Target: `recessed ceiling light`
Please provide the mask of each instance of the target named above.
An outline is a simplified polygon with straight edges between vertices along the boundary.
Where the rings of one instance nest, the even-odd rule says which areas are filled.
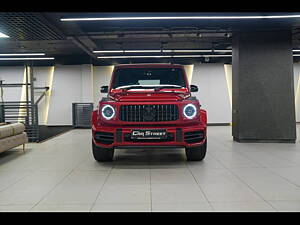
[[[178,58],[187,58],[198,57],[196,58],[203,57],[230,57],[233,55],[163,55],[157,56],[158,55],[154,56],[101,56],[96,58],[102,59],[106,59],[121,58],[173,58],[171,57]]]
[[[145,52],[146,53],[157,52],[161,52],[161,50],[124,50],[125,53],[140,53],[138,52],[142,53]]]
[[[93,53],[122,53],[125,51],[121,50],[101,50],[97,51],[93,51]]]
[[[232,55],[175,55],[172,57],[232,57]]]
[[[0,53],[0,56],[40,56],[45,55],[45,53]]]
[[[118,58],[163,58],[172,57],[170,56],[163,55],[159,56],[100,56],[96,58],[103,59]]]
[[[169,49],[165,49],[167,50],[163,50],[163,52],[175,52],[179,53],[180,51],[180,53],[187,52],[212,52],[212,50],[206,49],[200,50],[202,49],[197,50],[199,49],[187,50],[181,50],[175,49],[171,50]]]
[[[0,38],[9,38],[9,36],[1,32],[0,33]]]
[[[199,52],[232,52],[232,50],[228,49],[217,49],[213,50],[209,49],[172,49],[165,49],[161,50],[155,49],[157,50],[105,50],[93,51],[93,53],[144,53],[159,52],[172,53],[172,52],[177,53],[181,53],[188,52],[186,53]]]
[[[31,58],[25,57],[27,58],[0,58],[0,60],[5,61],[9,61],[24,60],[54,60],[54,58],[52,57],[36,58]]]
[[[99,51],[97,50],[92,52],[95,53],[146,53],[157,52],[161,52],[161,50],[99,50]]]
[[[81,18],[83,17],[77,18],[62,18],[59,20],[64,21],[102,21],[123,20],[209,20],[230,19],[275,19],[296,18],[300,18],[300,14],[297,14],[293,15],[264,15],[258,16],[260,15],[252,16],[157,16],[129,17],[97,17]]]

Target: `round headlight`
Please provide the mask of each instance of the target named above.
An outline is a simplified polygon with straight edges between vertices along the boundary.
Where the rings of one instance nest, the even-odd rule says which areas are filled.
[[[102,115],[105,119],[110,120],[115,114],[115,110],[112,106],[108,105],[105,105],[102,109]]]
[[[197,111],[196,106],[192,104],[189,104],[185,106],[183,110],[183,113],[186,118],[191,119],[195,117],[197,113]]]

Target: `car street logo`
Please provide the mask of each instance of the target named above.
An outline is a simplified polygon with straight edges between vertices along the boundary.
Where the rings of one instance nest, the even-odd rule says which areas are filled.
[[[134,136],[140,136],[144,137],[149,136],[164,136],[165,134],[165,132],[163,131],[152,131],[149,130],[145,131],[133,131],[132,134]]]

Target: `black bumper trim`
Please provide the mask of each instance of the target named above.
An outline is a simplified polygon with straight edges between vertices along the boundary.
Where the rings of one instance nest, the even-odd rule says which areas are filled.
[[[135,145],[137,146],[116,146],[113,148],[125,149],[129,149],[144,148],[183,148],[186,147],[182,145],[181,147],[181,145],[177,146],[165,146],[157,145],[145,146],[141,146]]]
[[[182,142],[183,138],[182,132],[182,128],[176,128],[176,141],[178,142]]]
[[[117,143],[121,143],[122,141],[122,129],[121,128],[117,128],[116,131],[116,141]]]

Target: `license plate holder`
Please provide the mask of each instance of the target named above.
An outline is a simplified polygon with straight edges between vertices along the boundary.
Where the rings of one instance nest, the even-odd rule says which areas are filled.
[[[139,139],[140,141],[140,139],[144,140],[149,139],[159,139],[159,140],[163,139],[167,139],[167,133],[166,129],[135,129],[131,131],[131,139],[135,139],[133,140]]]

